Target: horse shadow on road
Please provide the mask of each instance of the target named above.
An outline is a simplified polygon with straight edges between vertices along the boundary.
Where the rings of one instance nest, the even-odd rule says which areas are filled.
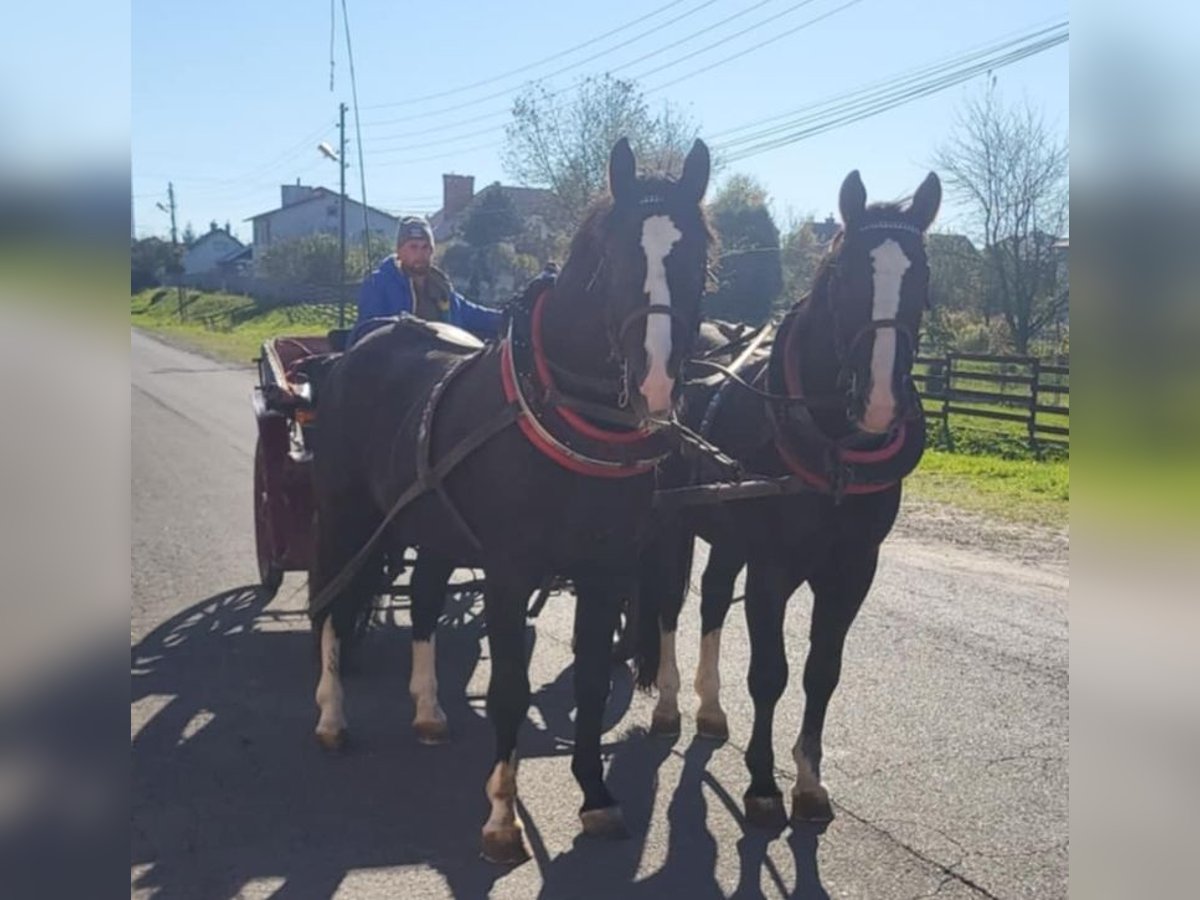
[[[147,635],[131,650],[132,798],[131,860],[132,888],[165,900],[178,897],[234,897],[247,889],[277,897],[331,897],[350,871],[414,866],[424,891],[437,883],[455,897],[485,896],[509,871],[478,859],[478,835],[488,810],[483,788],[495,744],[481,694],[468,691],[486,644],[478,593],[459,585],[438,632],[440,698],[452,727],[452,741],[441,747],[421,746],[411,732],[412,705],[407,690],[412,651],[407,622],[390,609],[367,634],[345,686],[351,740],[346,753],[328,755],[313,739],[316,646],[302,611],[276,609],[258,586],[234,589],[197,603]],[[690,896],[723,896],[714,876],[718,847],[705,822],[705,793],[738,808],[705,769],[715,745],[696,741],[682,755],[684,773],[668,807],[668,852],[662,868],[640,882],[635,879],[658,795],[659,769],[676,751],[669,743],[634,732],[605,744],[610,784],[622,803],[633,839],[610,843],[578,837],[567,852],[551,856],[534,817],[524,814],[544,897],[642,895],[679,890]],[[533,695],[534,722],[522,732],[521,758],[570,757],[573,728],[572,670],[569,666]],[[770,837],[747,832],[738,846],[744,882],[756,892]],[[609,738],[632,702],[634,687],[627,668],[617,665],[605,723]],[[797,896],[825,896],[799,887],[818,885],[815,839],[797,852]]]

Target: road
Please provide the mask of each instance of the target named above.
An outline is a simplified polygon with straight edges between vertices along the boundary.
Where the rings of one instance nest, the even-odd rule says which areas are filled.
[[[612,786],[633,833],[629,840],[605,844],[578,836],[579,793],[569,770],[571,600],[556,595],[529,630],[534,704],[523,737],[519,785],[534,859],[515,869],[495,868],[477,857],[492,739],[482,706],[489,666],[478,598],[466,588],[453,597],[439,637],[440,694],[455,734],[446,747],[421,747],[410,733],[408,618],[396,599],[368,637],[358,671],[347,679],[347,711],[355,743],[340,757],[324,754],[313,739],[315,659],[304,616],[305,577],[293,572],[269,601],[255,587],[250,473],[256,431],[249,401],[254,372],[213,362],[136,333],[131,334],[133,562],[131,735],[132,761],[131,892],[145,897],[475,897],[777,896],[881,898],[1066,897],[1068,875],[1068,582],[1065,568],[926,538],[903,525],[885,546],[877,582],[848,640],[843,677],[826,725],[826,776],[838,817],[824,833],[766,834],[744,827],[739,801],[748,781],[742,758],[752,709],[744,684],[748,653],[740,606],[730,616],[721,664],[732,738],[722,746],[694,738],[695,699],[684,689],[684,733],[674,744],[644,735],[652,704],[617,670],[606,738]],[[791,603],[788,622],[793,678],[777,714],[777,753],[785,792],[803,700],[798,674],[807,632],[808,597],[804,592]],[[698,648],[698,608],[693,599],[680,629],[681,669],[689,684]]]

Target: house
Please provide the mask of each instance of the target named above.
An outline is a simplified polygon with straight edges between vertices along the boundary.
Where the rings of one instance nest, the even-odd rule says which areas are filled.
[[[244,252],[247,248],[236,238],[213,222],[208,232],[190,244],[184,252],[182,262],[185,275],[198,275],[216,270],[227,260]]]
[[[264,252],[277,243],[316,234],[339,235],[340,219],[339,210],[341,198],[337,192],[325,188],[302,185],[298,179],[295,185],[281,185],[281,207],[248,218],[253,225],[254,260],[261,260]],[[382,256],[392,249],[399,220],[391,214],[368,206],[366,210],[367,223],[375,256]],[[364,206],[348,197],[344,201],[347,245],[363,244],[364,235]]]
[[[436,242],[443,242],[455,236],[466,211],[474,201],[492,191],[500,191],[510,200],[522,224],[524,240],[517,240],[518,250],[525,250],[522,244],[538,245],[553,235],[558,203],[556,195],[549,189],[502,185],[496,181],[476,193],[474,175],[443,174],[443,206],[429,217]]]
[[[829,244],[841,229],[840,223],[835,220],[834,216],[830,213],[823,222],[813,221],[810,226],[815,239],[818,246],[823,247]]]

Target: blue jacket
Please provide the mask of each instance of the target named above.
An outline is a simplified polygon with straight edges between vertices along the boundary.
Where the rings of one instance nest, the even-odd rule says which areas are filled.
[[[415,314],[412,289],[409,277],[400,269],[394,256],[389,256],[363,282],[359,294],[357,319],[347,341],[348,348],[380,324],[371,320],[394,316],[404,313]],[[450,287],[447,280],[450,303],[442,317],[443,321],[465,329],[486,340],[497,336],[504,320],[503,311],[471,302]]]

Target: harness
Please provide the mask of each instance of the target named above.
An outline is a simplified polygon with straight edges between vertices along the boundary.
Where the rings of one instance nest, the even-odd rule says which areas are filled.
[[[810,408],[801,403],[767,403],[767,413],[772,423],[774,447],[788,470],[818,492],[832,495],[839,500],[845,494],[856,495],[876,493],[889,489],[915,468],[923,453],[926,433],[922,404],[910,378],[902,384],[906,413],[881,447],[865,450],[851,446],[858,437],[855,433],[840,439],[829,438],[813,419]],[[773,360],[767,371],[769,383],[773,372],[780,372],[787,398],[803,401],[805,395],[800,373],[797,317],[794,310],[782,321],[776,347],[782,354],[782,360]],[[868,325],[856,335],[851,346],[872,330]],[[872,324],[884,328],[884,320]]]
[[[311,601],[311,608],[318,612],[346,587],[365,563],[395,517],[426,493],[435,492],[455,523],[476,550],[482,549],[479,539],[444,487],[445,477],[474,452],[515,422],[534,448],[560,466],[578,474],[606,478],[637,477],[651,472],[674,448],[671,431],[638,427],[615,430],[598,426],[587,419],[601,415],[629,423],[633,414],[567,395],[557,388],[541,343],[541,313],[553,287],[545,287],[532,304],[517,302],[510,305],[509,330],[499,347],[501,380],[506,403],[435,461],[432,452],[432,437],[438,409],[450,384],[488,351],[484,347],[457,358],[433,387],[421,411],[416,444],[416,479],[401,493],[363,547]],[[650,315],[657,310],[638,310],[629,317]]]

